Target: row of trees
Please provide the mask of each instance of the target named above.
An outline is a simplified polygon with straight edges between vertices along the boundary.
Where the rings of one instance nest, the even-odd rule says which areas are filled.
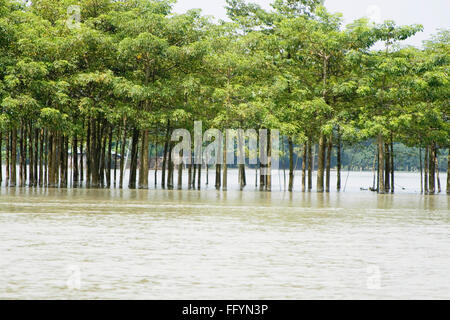
[[[227,11],[231,22],[213,22],[196,9],[183,14],[173,14],[171,0],[58,0],[38,0],[25,3],[12,0],[0,0],[0,149],[6,168],[6,177],[0,172],[0,182],[8,186],[32,186],[63,187],[85,185],[89,187],[124,187],[125,165],[118,157],[124,158],[130,141],[130,163],[128,187],[147,189],[151,156],[163,152],[161,187],[174,188],[174,170],[171,133],[176,128],[193,129],[194,121],[202,120],[205,128],[231,128],[280,130],[289,160],[289,191],[293,191],[295,159],[300,158],[302,170],[302,191],[311,190],[314,160],[318,164],[317,192],[330,192],[331,160],[335,153],[338,175],[337,190],[341,189],[341,165],[342,145],[375,139],[378,152],[374,156],[378,175],[376,189],[379,193],[394,192],[395,141],[424,151],[420,157],[423,192],[436,193],[436,165],[438,150],[449,149],[449,30],[443,30],[424,44],[424,48],[400,47],[399,43],[423,29],[420,25],[398,26],[390,20],[376,26],[364,18],[344,27],[341,15],[328,13],[319,0],[276,0],[271,11],[240,0],[227,0]],[[202,166],[188,163],[188,186],[200,188]],[[215,187],[227,190],[227,164],[215,166]],[[260,174],[260,190],[271,190],[270,176]],[[245,166],[239,166],[239,184],[245,186]],[[177,186],[181,187],[183,166],[179,166]],[[313,148],[318,145],[317,159],[313,159]],[[372,50],[381,43],[383,50]],[[263,169],[270,170],[270,163]]]

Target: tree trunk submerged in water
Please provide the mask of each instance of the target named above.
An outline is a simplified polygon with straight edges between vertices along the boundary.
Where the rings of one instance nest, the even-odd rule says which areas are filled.
[[[447,176],[447,194],[449,194],[450,196],[450,147],[448,150],[448,159]]]
[[[221,186],[221,164],[216,164],[215,169],[215,186],[216,190],[220,190]]]
[[[119,188],[121,189],[123,188],[124,176],[124,170],[126,169],[125,156],[126,147],[127,129],[127,123],[126,116],[123,121],[123,128],[124,126],[123,133],[123,138],[121,146],[121,150],[120,169]]]
[[[340,129],[338,126],[338,131],[337,136],[338,134],[337,151],[337,191],[340,191],[341,189],[341,171],[342,165],[341,161],[342,151],[342,146]]]
[[[438,154],[438,150],[436,147],[435,154],[435,168],[436,172],[437,188],[437,192],[440,193],[441,193],[441,183],[440,178],[439,165]]]
[[[428,164],[429,162],[429,194],[435,194],[436,190],[435,175],[436,171],[435,167],[436,147],[435,143],[432,143],[430,147]]]
[[[317,181],[317,192],[321,193],[324,192],[324,179],[325,161],[326,143],[326,139],[325,137],[322,133],[319,139],[318,164]]]
[[[141,156],[139,174],[139,189],[148,189],[148,182],[149,160],[149,133],[148,129],[144,130],[143,129],[142,135]]]
[[[312,189],[312,174],[314,169],[313,164],[312,144],[312,143],[311,139],[309,139],[307,145],[308,143],[308,191],[311,191]]]
[[[395,171],[394,152],[394,143],[392,135],[391,136],[391,150],[390,154],[391,158],[390,164],[391,174],[391,193],[394,193],[395,191]]]
[[[288,138],[289,158],[289,183],[288,188],[289,192],[292,192],[293,191],[294,179],[294,150],[293,142],[291,137]]]
[[[0,129],[0,186],[2,185],[3,177],[2,158],[2,151],[3,137],[3,133]],[[7,150],[6,151],[7,153]]]
[[[424,166],[425,170],[424,175],[424,194],[428,194],[429,190],[428,178],[429,178],[428,172],[429,168],[429,163],[428,165],[429,157],[429,148],[427,144],[425,147]]]
[[[390,175],[391,171],[390,164],[391,159],[390,150],[390,145],[387,143],[385,143],[385,192],[388,193],[389,193],[390,189]]]
[[[384,171],[384,141],[383,137],[380,133],[377,140],[378,146],[378,193],[383,194],[385,194],[385,190]]]
[[[332,141],[332,137],[331,135],[327,144],[327,149],[326,168],[326,192],[328,193],[330,192],[331,174],[331,166],[332,148],[333,148]]]
[[[131,156],[130,172],[129,177],[129,188],[132,189],[136,189],[137,168],[138,156],[138,150],[139,134],[139,130],[136,128],[134,128],[132,137]]]
[[[302,165],[302,192],[306,192],[306,178],[307,160],[307,143],[305,142],[303,146]]]

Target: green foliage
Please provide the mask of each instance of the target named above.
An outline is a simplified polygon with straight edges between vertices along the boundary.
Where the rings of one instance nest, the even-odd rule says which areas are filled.
[[[226,9],[232,22],[213,23],[198,10],[191,10],[184,14],[173,14],[173,0],[129,0],[33,1],[31,6],[24,6],[10,0],[0,0],[0,125],[3,130],[29,120],[36,127],[59,130],[64,135],[75,134],[85,136],[90,121],[111,125],[116,132],[125,128],[153,131],[156,140],[165,135],[159,130],[169,122],[172,128],[179,126],[191,128],[194,120],[203,120],[206,126],[279,129],[300,144],[307,140],[314,142],[322,135],[335,136],[339,130],[340,138],[349,143],[370,139],[380,134],[411,147],[435,143],[442,147],[449,146],[449,30],[443,30],[425,44],[423,49],[398,46],[402,41],[422,30],[421,25],[397,26],[392,20],[373,26],[365,19],[359,19],[344,27],[342,15],[328,13],[320,0],[276,0],[271,11],[241,0],[228,0]],[[80,4],[81,12],[80,28],[70,29],[66,24],[68,6]],[[375,51],[372,46],[381,41],[385,44],[385,50]]]

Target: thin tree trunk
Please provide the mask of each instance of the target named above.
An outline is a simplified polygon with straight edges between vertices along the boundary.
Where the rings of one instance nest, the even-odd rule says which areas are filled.
[[[342,155],[342,145],[340,129],[338,126],[338,130],[337,137],[338,135],[337,150],[337,191],[340,191],[341,189],[341,175],[342,161],[341,163]]]
[[[423,165],[422,152],[422,148],[423,147],[419,146],[419,150],[420,166],[420,174],[421,182],[420,180],[421,188],[421,194],[425,193],[424,192],[423,175]]]
[[[424,186],[425,188],[424,193],[427,194],[429,193],[429,187],[428,180],[429,176],[428,174],[429,166],[428,161],[429,163],[429,148],[427,144],[425,147],[425,156],[424,165],[425,169],[424,176]]]
[[[162,171],[161,184],[162,188],[165,188],[166,173],[167,157],[168,148],[169,140],[169,129],[170,123],[168,120],[167,124],[165,141],[163,155]]]
[[[329,193],[330,191],[330,177],[331,165],[332,147],[332,136],[331,134],[327,145],[327,150],[326,169],[326,192]]]
[[[24,183],[24,159],[23,161],[24,155],[24,142],[23,144],[24,137],[23,126],[22,124],[20,129],[19,144],[19,151],[20,149],[19,158],[19,187],[23,187]]]
[[[448,160],[447,173],[447,194],[450,194],[450,148],[448,148],[448,158],[447,156]]]
[[[435,165],[435,156],[436,154],[435,143],[432,143],[430,147],[429,160],[429,194],[435,194],[436,190],[435,184],[436,186],[435,179],[435,170],[436,172]]]
[[[271,170],[272,164],[272,160],[271,162],[272,156],[271,151],[272,147],[271,130],[268,130],[267,143],[267,153],[268,159],[267,163],[266,186],[265,186],[267,191],[271,192],[272,184],[272,174]]]
[[[194,162],[193,165],[193,170],[192,185],[192,189],[195,189],[196,178],[197,166],[195,163],[194,158],[194,157],[192,158]]]
[[[114,180],[113,185],[114,183],[114,188],[116,188],[117,182],[117,164],[119,147],[119,143],[121,135],[121,131],[120,126],[118,126],[117,135],[116,135],[114,161]]]
[[[149,132],[148,130],[144,130],[142,134],[141,158],[139,174],[139,188],[142,189],[148,189],[148,185],[149,163]]]
[[[395,191],[395,163],[394,158],[395,160],[394,153],[394,143],[393,138],[391,133],[391,150],[390,155],[391,159],[390,161],[391,179],[391,183],[390,188],[391,186],[391,192],[394,193]]]
[[[72,184],[74,188],[78,187],[79,177],[78,150],[78,139],[76,135],[73,138],[72,145],[72,149],[73,169],[73,182]]]
[[[88,121],[87,135],[86,144],[86,164],[87,168],[86,177],[86,187],[89,188],[91,183],[91,177],[92,165],[91,160],[92,140],[92,133],[93,129],[92,126],[93,122],[90,118]]]
[[[44,175],[43,168],[44,162],[43,164],[44,154],[44,131],[42,128],[39,133],[39,145],[40,143],[39,150],[39,178],[38,183],[41,188],[44,184]]]
[[[67,136],[65,136],[63,142],[64,140],[64,152],[63,156],[64,164],[64,188],[66,188],[68,187],[69,177],[69,137]]]
[[[221,186],[221,164],[216,164],[215,169],[216,169],[215,172],[216,173],[215,178],[215,186],[216,190],[220,190]]]
[[[80,144],[80,161],[79,159],[80,165],[80,172],[79,177],[80,175],[79,181],[82,182],[84,181],[84,158],[83,139],[84,141],[83,137],[81,137]]]
[[[321,133],[319,140],[318,162],[317,183],[317,192],[321,193],[324,192],[324,176],[325,160],[326,140],[325,136]]]
[[[2,150],[3,137],[3,133],[0,128],[0,187],[1,187],[3,180],[3,173]],[[7,150],[6,151],[7,153]]]
[[[436,173],[437,183],[437,187],[438,193],[440,193],[442,192],[441,187],[440,175],[439,168],[438,151],[436,147],[435,154],[435,165]]]
[[[227,191],[227,160],[226,162],[227,157],[226,148],[226,144],[227,144],[225,139],[224,138],[223,149],[223,160],[224,158],[223,165],[223,174],[222,185],[222,189],[223,191]]]
[[[289,158],[289,183],[288,188],[289,192],[293,192],[294,184],[294,146],[293,141],[291,137],[288,138]],[[303,181],[302,179],[302,186],[304,189]]]
[[[119,188],[121,189],[123,188],[124,176],[124,172],[126,164],[125,161],[126,161],[125,156],[126,149],[127,131],[127,119],[128,118],[124,117],[123,122],[123,129],[124,127],[123,133],[123,137],[121,145],[121,149],[120,168],[120,175]]]
[[[111,124],[109,127],[108,148],[107,165],[106,167],[107,171],[106,176],[107,184],[107,188],[110,188],[111,186],[112,170],[111,172],[112,166],[112,148],[113,132],[113,128]]]
[[[380,133],[378,136],[378,154],[379,152],[378,158],[379,156],[378,163],[378,171],[379,169],[378,177],[379,185],[378,189],[378,193],[383,194],[385,194],[384,170],[384,142],[383,137]]]
[[[137,128],[134,128],[133,131],[132,140],[131,157],[131,161],[129,179],[129,189],[136,189],[136,182],[138,155],[139,131]]]
[[[173,142],[169,142],[168,159],[167,168],[168,166],[167,185],[168,189],[171,190],[174,188],[173,171],[174,173],[174,165],[172,157]]]
[[[188,188],[189,190],[192,189],[192,159],[191,162],[187,164],[188,168]]]
[[[154,176],[154,183],[155,187],[157,186],[157,182],[158,164],[158,140],[156,136],[155,141],[155,159]]]
[[[197,189],[200,190],[201,188],[201,178],[202,164],[200,164],[202,163],[198,164],[198,174]]]
[[[386,193],[389,193],[390,189],[390,172],[391,174],[390,163],[391,159],[390,152],[390,147],[388,143],[385,143],[385,189]]]
[[[28,128],[29,134],[29,143],[28,147],[29,151],[29,186],[32,187],[34,186],[34,145],[33,134],[33,130],[31,122],[30,123]]]
[[[311,191],[312,189],[312,171],[314,170],[313,165],[313,161],[312,146],[312,142],[310,138],[308,141],[308,191]]]
[[[7,130],[6,133],[6,166],[5,181],[5,185],[7,188],[10,184],[10,144],[10,137],[11,135],[9,130]]]
[[[16,181],[17,175],[16,170],[17,150],[17,129],[13,128],[11,134],[12,132],[11,141],[11,169],[10,186],[12,187],[16,187]]]
[[[308,150],[307,142],[305,142],[303,146],[302,155],[302,192],[306,192],[306,188],[307,162],[307,148]]]
[[[178,190],[181,190],[182,188],[182,184],[183,166],[183,162],[181,161],[179,161],[178,168],[177,185]],[[183,159],[183,150],[181,150],[180,153],[180,158]]]

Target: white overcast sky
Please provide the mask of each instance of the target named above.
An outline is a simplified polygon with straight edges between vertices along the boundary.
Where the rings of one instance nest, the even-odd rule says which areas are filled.
[[[346,23],[365,16],[379,21],[388,20],[394,20],[399,25],[420,23],[425,27],[423,32],[408,40],[404,43],[419,46],[420,46],[423,40],[429,39],[430,35],[436,33],[439,28],[446,29],[450,29],[450,0],[325,0],[325,5],[328,10],[332,12],[341,12]],[[210,15],[220,19],[226,19],[225,0],[179,0],[175,7],[175,12],[182,13],[189,9],[198,8],[202,9],[203,14]],[[270,4],[273,0],[254,0],[249,2],[260,4],[263,8],[270,8]]]

